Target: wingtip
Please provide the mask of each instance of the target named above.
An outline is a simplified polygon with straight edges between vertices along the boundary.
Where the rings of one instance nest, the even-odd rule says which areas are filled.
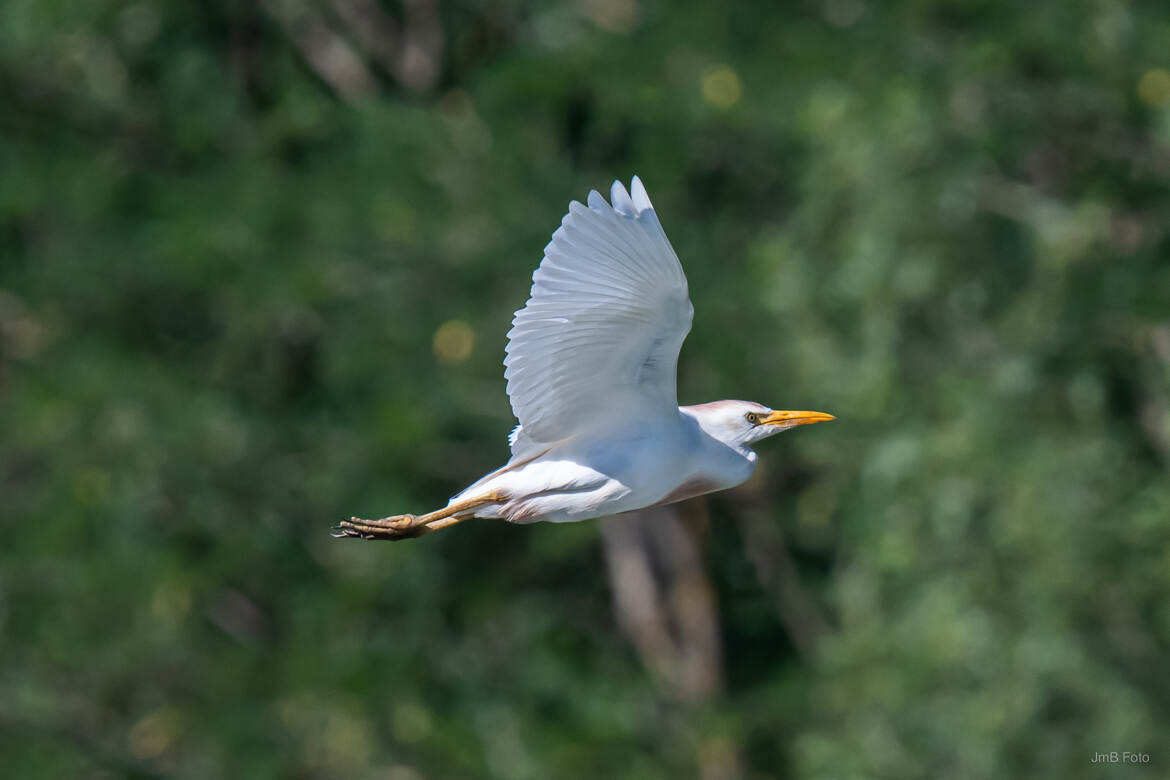
[[[649,198],[643,183],[638,175],[633,175],[631,183],[631,193],[633,202],[636,209],[639,213],[645,210],[653,210],[653,206]]]
[[[613,208],[620,213],[628,216],[632,216],[636,215],[637,209],[634,203],[621,180],[614,180],[611,189],[611,203]]]

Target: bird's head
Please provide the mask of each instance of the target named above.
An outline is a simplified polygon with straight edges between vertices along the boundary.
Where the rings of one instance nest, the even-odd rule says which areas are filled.
[[[832,420],[834,416],[826,413],[813,411],[778,411],[753,402],[733,400],[726,400],[693,406],[681,407],[682,411],[691,415],[708,435],[736,448],[746,448],[760,440],[797,426]]]

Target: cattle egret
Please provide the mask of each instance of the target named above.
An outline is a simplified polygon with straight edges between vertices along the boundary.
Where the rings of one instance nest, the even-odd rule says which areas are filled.
[[[509,437],[512,459],[450,499],[446,507],[422,516],[406,514],[370,520],[353,518],[337,526],[335,536],[393,540],[415,537],[474,517],[499,518],[515,523],[580,521],[674,502],[739,485],[749,478],[757,463],[754,443],[793,427],[835,419],[831,414],[809,411],[777,411],[756,403],[730,400],[681,407],[677,405],[676,368],[680,348],[691,327],[693,310],[684,273],[640,180],[634,176],[629,193],[620,181],[613,182],[609,204],[596,190],[589,193],[586,206],[573,201],[534,275],[529,301],[515,314],[505,353],[507,393],[518,424]]]

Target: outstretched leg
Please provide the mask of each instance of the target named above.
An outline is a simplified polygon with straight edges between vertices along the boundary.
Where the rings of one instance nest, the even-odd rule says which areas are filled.
[[[504,492],[492,490],[481,496],[456,503],[430,513],[417,516],[408,514],[368,520],[354,517],[340,523],[335,529],[334,536],[338,538],[349,537],[376,540],[398,540],[415,537],[456,524],[474,515],[476,509],[489,504],[500,503],[508,499]]]

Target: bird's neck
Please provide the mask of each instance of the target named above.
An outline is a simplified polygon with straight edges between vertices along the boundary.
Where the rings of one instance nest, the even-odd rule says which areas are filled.
[[[758,456],[747,444],[728,440],[720,435],[720,427],[709,418],[705,419],[702,413],[695,414],[685,406],[679,410],[682,418],[691,422],[697,446],[694,456],[694,466],[703,475],[722,488],[728,488],[740,484],[749,478],[755,470]]]
[[[729,450],[754,464],[757,458],[749,443],[735,438],[727,431],[719,408],[724,402],[718,401],[711,403],[679,407],[680,414],[694,421],[712,448]]]

